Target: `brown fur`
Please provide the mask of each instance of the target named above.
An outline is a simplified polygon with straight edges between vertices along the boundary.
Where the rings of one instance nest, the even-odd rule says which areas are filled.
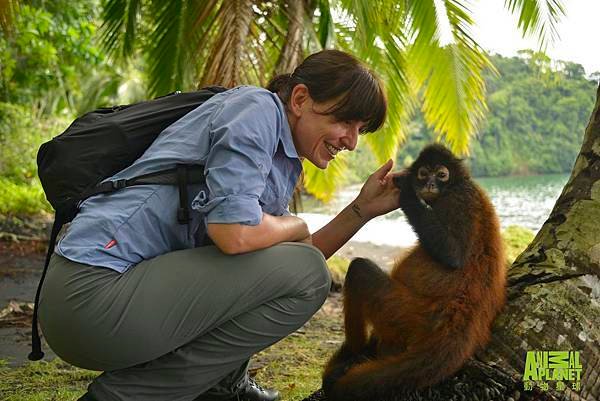
[[[408,391],[432,385],[455,373],[474,352],[485,345],[489,338],[491,324],[505,301],[505,259],[498,220],[492,204],[481,188],[473,182],[459,160],[435,144],[425,150],[398,184],[406,196],[415,186],[410,180],[421,163],[432,155],[441,158],[449,168],[452,180],[427,211],[437,217],[446,231],[436,240],[463,256],[446,263],[442,252],[437,252],[435,243],[425,248],[422,236],[432,235],[432,228],[426,226],[430,222],[416,218],[405,196],[401,196],[401,204],[421,241],[402,260],[398,260],[389,276],[367,259],[355,259],[350,266],[344,287],[344,301],[346,340],[343,346],[331,359],[325,369],[323,386],[328,398],[333,401],[367,400],[392,391]],[[455,260],[461,260],[460,265],[449,267]]]

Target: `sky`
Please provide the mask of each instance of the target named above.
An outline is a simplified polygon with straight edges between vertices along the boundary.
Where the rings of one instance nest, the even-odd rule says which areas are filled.
[[[600,70],[600,24],[598,20],[600,13],[600,0],[564,0],[566,15],[558,25],[558,32],[560,36],[555,42],[548,45],[546,52],[550,58],[575,62],[584,66],[587,75]],[[486,50],[506,56],[515,56],[518,50],[530,48],[536,50],[540,47],[534,38],[527,38],[523,39],[517,27],[518,16],[513,16],[504,8],[504,0],[470,0],[473,15],[476,26],[472,32],[475,40]]]

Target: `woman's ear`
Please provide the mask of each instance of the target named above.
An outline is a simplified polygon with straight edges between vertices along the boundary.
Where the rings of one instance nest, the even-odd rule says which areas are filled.
[[[311,99],[309,93],[307,86],[303,84],[296,84],[292,90],[290,97],[288,106],[291,113],[296,117],[300,117],[303,109],[308,101]]]

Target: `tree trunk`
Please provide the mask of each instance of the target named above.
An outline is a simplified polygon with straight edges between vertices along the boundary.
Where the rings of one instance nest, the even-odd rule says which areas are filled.
[[[228,0],[223,3],[218,11],[221,15],[219,17],[220,22],[218,37],[215,41],[202,78],[198,87],[202,87],[208,85],[221,85],[227,87],[233,87],[241,83],[240,77],[243,72],[242,63],[246,53],[245,48],[253,15],[252,4],[253,0]]]
[[[416,400],[576,400],[600,401],[600,123],[600,91],[599,87],[595,107],[585,133],[583,144],[570,178],[549,217],[529,247],[518,257],[509,270],[508,303],[495,322],[491,341],[488,347],[467,363],[459,373],[438,386],[405,396],[392,395],[385,401]],[[539,385],[528,391],[524,390],[523,378],[527,351],[579,351],[582,368],[581,389],[572,390],[568,380],[566,389],[556,390],[556,381],[548,380],[549,389],[543,392]],[[325,400],[318,391],[306,400]]]
[[[286,38],[275,68],[275,76],[281,74],[290,73],[303,61],[302,41],[304,30],[304,19],[307,12],[307,6],[304,0],[285,0],[285,11],[288,17],[288,26]]]

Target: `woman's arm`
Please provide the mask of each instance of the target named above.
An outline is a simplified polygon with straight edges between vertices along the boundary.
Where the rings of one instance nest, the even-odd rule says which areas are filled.
[[[370,218],[365,217],[360,211],[360,201],[357,199],[346,207],[326,225],[316,232],[312,234],[312,244],[319,249],[320,249],[326,259],[330,257],[350,239]]]
[[[262,220],[258,225],[230,224],[225,224],[209,223],[207,226],[208,235],[219,249],[226,254],[236,254],[266,248],[281,242],[290,241],[294,242],[303,240],[310,236],[306,223],[301,219],[295,216],[274,216],[263,213]]]
[[[321,250],[327,260],[330,257],[350,239],[358,230],[372,218],[399,208],[399,190],[393,183],[393,174],[388,174],[394,164],[389,160],[369,177],[363,186],[357,198],[345,208],[330,222],[312,235],[312,244]]]

